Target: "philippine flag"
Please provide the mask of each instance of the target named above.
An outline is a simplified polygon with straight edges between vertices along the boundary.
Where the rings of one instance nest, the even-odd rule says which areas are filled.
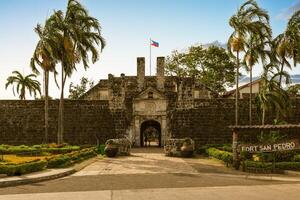
[[[159,43],[155,41],[151,40],[151,46],[158,47],[159,47]]]

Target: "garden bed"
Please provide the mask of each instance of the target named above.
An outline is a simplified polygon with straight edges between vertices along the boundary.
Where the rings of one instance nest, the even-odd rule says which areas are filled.
[[[97,155],[96,147],[82,148],[78,146],[62,145],[58,146],[58,145],[51,144],[49,145],[41,145],[27,146],[23,145],[19,146],[4,145],[0,145],[0,151],[1,155],[0,164],[0,174],[5,174],[10,176],[15,175],[21,175],[29,173],[43,170],[47,168],[56,168],[67,167]]]
[[[242,170],[246,172],[257,173],[282,173],[286,170],[293,170],[300,171],[300,153],[298,149],[294,151],[287,151],[267,153],[258,153],[254,154],[246,153],[242,153],[240,158],[241,160],[241,166]],[[228,144],[222,145],[206,145],[200,148],[198,152],[207,156],[223,161],[227,166],[231,166],[233,162],[232,149]]]

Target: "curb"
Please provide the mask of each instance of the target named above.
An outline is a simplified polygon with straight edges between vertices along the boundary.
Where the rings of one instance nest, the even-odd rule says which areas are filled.
[[[27,178],[23,177],[25,178],[17,180],[12,180],[4,181],[0,182],[0,188],[12,186],[16,186],[21,185],[35,183],[50,180],[56,179],[68,176],[75,173],[76,172],[82,170],[82,169],[96,161],[99,158],[97,157],[84,161],[81,163],[75,165],[66,171],[55,174],[48,175],[39,177]],[[22,178],[22,176],[19,177]]]

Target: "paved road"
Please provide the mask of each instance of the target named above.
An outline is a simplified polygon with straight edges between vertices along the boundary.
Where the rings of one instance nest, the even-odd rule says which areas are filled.
[[[276,192],[272,193],[272,190],[282,192],[282,188],[286,188],[286,192],[298,192],[300,195],[300,185],[276,181],[267,181],[249,180],[245,178],[230,176],[236,172],[228,169],[218,162],[201,159],[186,159],[166,157],[159,152],[151,153],[138,152],[129,157],[120,157],[116,159],[102,159],[92,164],[81,171],[76,173],[71,176],[60,179],[28,185],[14,187],[0,188],[0,199],[25,199],[83,199],[88,196],[88,199],[135,199],[131,196],[144,197],[136,199],[177,199],[189,196],[193,199],[198,195],[208,197],[203,199],[212,199],[223,194],[232,194],[231,196],[240,192],[246,195],[256,190],[269,194],[274,194],[275,200],[278,196]],[[167,198],[167,194],[172,196],[172,198]],[[257,197],[255,191],[253,197]],[[65,198],[57,198],[60,196]]]

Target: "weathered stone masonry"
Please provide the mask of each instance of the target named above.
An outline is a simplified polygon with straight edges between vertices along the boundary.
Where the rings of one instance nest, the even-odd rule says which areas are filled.
[[[116,137],[125,130],[126,122],[124,111],[116,110],[110,110],[108,106],[108,102],[104,101],[66,100],[65,103],[65,115],[64,113],[65,131],[64,138],[65,142],[72,144],[97,144],[97,137],[100,143],[104,143],[106,139]],[[2,100],[0,103],[0,143],[19,144],[37,144],[42,142],[44,134],[44,101],[26,101]],[[57,142],[57,121],[59,100],[51,100],[49,103],[49,138],[50,142]]]
[[[137,76],[128,76],[121,74],[119,78],[109,74],[107,79],[102,80],[82,96],[81,100],[66,100],[64,118],[65,126],[64,141],[71,144],[89,144],[104,143],[108,138],[127,137],[137,146],[143,146],[144,131],[148,128],[155,128],[159,134],[159,144],[163,145],[168,138],[179,138],[190,137],[195,140],[196,146],[209,143],[226,143],[231,141],[231,132],[227,127],[234,124],[234,99],[215,99],[211,90],[203,84],[196,82],[191,78],[181,78],[174,76],[165,76],[164,71],[165,62],[164,57],[157,57],[157,69],[156,76],[145,76],[145,58],[141,57],[137,59]],[[0,101],[0,143],[23,144],[36,144],[42,142],[44,134],[44,101]],[[51,143],[56,141],[58,109],[59,100],[51,100],[49,114],[49,136]],[[292,101],[293,106],[286,121],[290,123],[300,123],[300,99]],[[248,124],[248,99],[240,99],[239,104],[239,124]],[[253,124],[260,124],[256,108],[253,105]],[[266,123],[272,123],[272,113],[267,113]]]
[[[97,144],[97,137],[100,143],[104,143],[106,139],[120,137],[128,134],[128,127],[130,127],[130,116],[126,109],[120,109],[110,110],[107,101],[97,100],[75,100],[77,101],[65,100],[65,134],[64,136],[65,142],[72,144]],[[234,123],[234,99],[200,99],[194,102],[194,108],[186,109],[181,109],[177,108],[169,111],[167,117],[170,123],[169,132],[171,133],[170,137],[177,138],[191,137],[195,140],[196,146],[209,143],[222,143],[231,142],[231,133],[227,126]],[[19,144],[38,144],[42,142],[44,131],[44,101],[6,101],[0,101],[0,143]],[[58,106],[59,102],[55,100],[50,101],[49,118],[49,137],[51,142],[56,142]],[[299,123],[300,119],[300,99],[293,101],[293,108],[286,120],[291,123]],[[244,114],[241,115],[240,124],[247,124],[248,120],[248,107],[247,100],[240,100],[240,112]],[[258,117],[255,111],[253,117],[258,125]],[[268,122],[271,122],[272,116],[268,115]]]

